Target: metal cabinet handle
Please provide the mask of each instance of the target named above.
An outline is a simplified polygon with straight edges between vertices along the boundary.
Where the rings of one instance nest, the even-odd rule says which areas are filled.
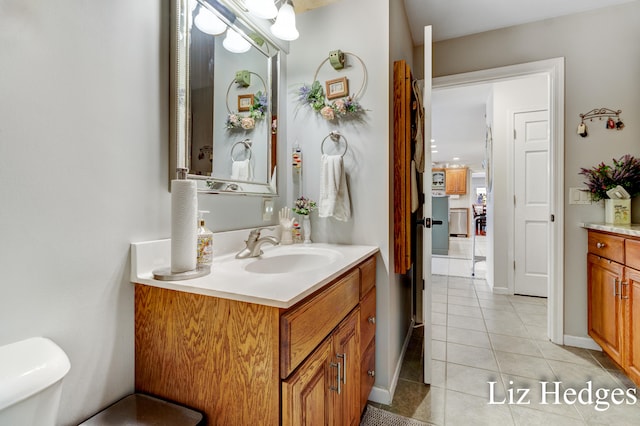
[[[616,278],[614,279],[613,294],[614,298],[619,295],[618,288],[618,282],[619,282],[618,278]]]
[[[621,299],[625,300],[629,299],[628,292],[628,288],[627,290],[626,287],[630,284],[624,280],[621,283],[622,286],[624,286],[624,288],[621,288],[621,294],[620,292]],[[626,290],[625,292],[625,288]]]
[[[376,318],[375,316],[372,316],[368,317],[368,322],[372,324],[375,324],[376,322]]]
[[[336,354],[337,358],[341,358],[343,360],[342,367],[343,368],[342,375],[342,383],[346,385],[347,367],[347,355],[348,354],[345,353],[341,354]],[[338,377],[340,378],[340,372]]]
[[[367,372],[368,376],[373,377],[375,377],[375,370],[368,370]]]
[[[337,387],[335,386],[330,386],[330,390],[336,391],[338,393],[336,394],[341,394],[341,363],[339,362],[337,363],[331,362],[330,365],[331,368],[337,368]]]
[[[606,243],[597,242],[596,245],[596,246],[598,249],[602,249],[602,248],[606,247]]]

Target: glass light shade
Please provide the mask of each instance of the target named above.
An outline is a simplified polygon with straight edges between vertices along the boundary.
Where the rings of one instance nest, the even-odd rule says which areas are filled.
[[[296,21],[294,9],[289,3],[284,3],[279,10],[275,23],[270,28],[272,34],[278,38],[283,40],[290,41],[296,40],[299,36],[299,33],[296,27]]]
[[[220,35],[225,31],[227,27],[225,23],[223,22],[209,10],[201,6],[199,12],[195,18],[194,23],[199,30],[207,34],[214,35]]]
[[[225,49],[233,53],[242,53],[246,52],[251,48],[251,44],[246,40],[239,34],[234,30],[230,28],[227,32],[225,39],[223,41],[223,45]]]
[[[246,0],[245,5],[251,14],[259,18],[268,19],[272,19],[276,17],[278,10],[275,4],[274,0]]]

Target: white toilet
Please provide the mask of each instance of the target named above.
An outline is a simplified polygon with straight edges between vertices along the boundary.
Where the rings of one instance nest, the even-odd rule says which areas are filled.
[[[70,368],[70,362],[64,351],[48,338],[34,337],[0,347],[0,425],[33,426],[51,426],[55,425],[62,388],[62,380]]]

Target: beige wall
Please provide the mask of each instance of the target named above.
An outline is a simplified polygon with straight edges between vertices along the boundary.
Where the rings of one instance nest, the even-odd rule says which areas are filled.
[[[580,167],[587,167],[629,153],[636,156],[640,155],[640,94],[638,77],[640,73],[640,2],[636,1],[615,7],[508,28],[436,43],[434,47],[434,77],[559,57],[565,57],[565,194],[572,187],[581,186],[582,178],[577,174]],[[569,206],[565,195],[565,259],[565,335],[587,337],[586,274],[586,232],[577,225],[585,221],[602,221],[604,217],[603,207],[599,206]],[[622,117],[627,126],[623,131],[605,130],[602,123],[593,123],[589,137],[581,138],[576,133],[580,114],[601,106],[624,111]],[[421,57],[420,48],[414,49],[414,62],[419,63]]]

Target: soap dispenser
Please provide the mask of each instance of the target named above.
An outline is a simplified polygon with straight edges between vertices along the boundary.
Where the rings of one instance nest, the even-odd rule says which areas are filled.
[[[197,267],[210,267],[213,260],[213,233],[205,226],[205,222],[203,216],[204,213],[209,213],[209,211],[200,210],[199,215],[197,235]]]

